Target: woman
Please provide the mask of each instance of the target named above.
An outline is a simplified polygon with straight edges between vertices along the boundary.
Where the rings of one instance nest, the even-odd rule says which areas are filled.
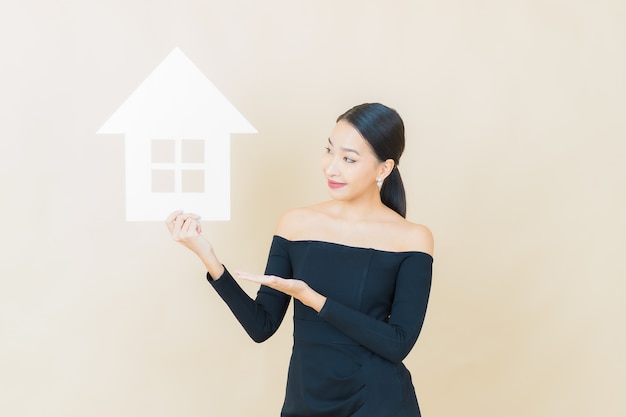
[[[207,268],[207,278],[254,341],[263,342],[279,328],[292,296],[294,300],[294,345],[289,368],[285,399],[281,416],[386,417],[421,416],[409,372],[402,362],[417,340],[425,315],[431,283],[433,239],[427,227],[407,222],[404,189],[397,165],[404,148],[404,124],[396,111],[378,103],[367,103],[355,107],[340,116],[328,139],[322,161],[322,167],[332,199],[313,206],[289,211],[281,217],[273,239],[265,272],[262,276],[238,272],[239,278],[262,284],[254,301],[243,291],[215,255],[211,245],[202,235],[198,217],[190,213],[174,212],[165,220],[173,238],[197,254]]]

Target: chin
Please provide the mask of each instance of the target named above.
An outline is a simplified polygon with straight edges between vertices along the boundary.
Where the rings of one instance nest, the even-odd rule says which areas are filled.
[[[328,195],[334,200],[341,201],[345,201],[350,199],[350,197],[347,192],[346,194],[343,189],[337,190],[329,189]]]

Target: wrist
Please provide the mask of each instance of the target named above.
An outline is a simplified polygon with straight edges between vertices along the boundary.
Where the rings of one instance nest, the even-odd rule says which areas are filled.
[[[211,248],[198,254],[207,271],[213,280],[218,280],[224,273],[225,269],[223,265],[219,260]]]
[[[326,297],[320,294],[309,287],[308,286],[300,300],[301,302],[314,310],[319,313],[326,301]]]

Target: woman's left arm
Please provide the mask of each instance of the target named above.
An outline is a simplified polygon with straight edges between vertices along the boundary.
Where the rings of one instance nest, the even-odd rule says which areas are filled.
[[[309,287],[305,282],[297,279],[287,279],[270,275],[257,275],[241,271],[235,271],[236,275],[242,279],[260,284],[274,289],[291,296],[303,303],[305,305],[313,309],[319,313],[326,302],[327,298]]]
[[[324,296],[314,291],[305,282],[295,279],[286,279],[270,276],[261,276],[244,273],[238,273],[241,278],[260,283],[288,294],[317,311],[320,317],[369,350],[393,362],[401,362],[408,354],[416,342],[422,327],[427,307],[431,287],[433,258],[429,254],[416,252],[405,259],[399,268],[391,311],[388,321],[382,321]]]

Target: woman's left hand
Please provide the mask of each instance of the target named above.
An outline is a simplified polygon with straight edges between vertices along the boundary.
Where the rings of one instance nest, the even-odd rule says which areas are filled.
[[[258,275],[240,271],[234,271],[238,278],[264,285],[291,296],[319,312],[326,300],[326,298],[309,287],[304,281],[296,279],[285,279],[280,277],[269,275]]]

